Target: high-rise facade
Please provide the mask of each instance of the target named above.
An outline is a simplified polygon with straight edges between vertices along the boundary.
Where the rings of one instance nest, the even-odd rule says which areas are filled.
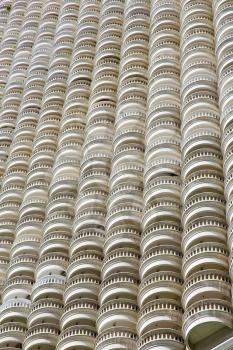
[[[0,288],[0,350],[228,350],[233,348],[233,36],[233,0],[0,0]]]

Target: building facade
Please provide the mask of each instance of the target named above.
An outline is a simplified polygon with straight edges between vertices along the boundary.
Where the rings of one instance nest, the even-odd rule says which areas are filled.
[[[0,304],[0,350],[229,350],[233,348],[233,41],[233,0],[0,0]]]

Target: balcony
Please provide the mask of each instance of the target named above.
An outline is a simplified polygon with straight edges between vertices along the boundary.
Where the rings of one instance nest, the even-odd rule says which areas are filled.
[[[141,279],[147,277],[151,274],[155,272],[166,271],[170,271],[177,272],[181,271],[182,254],[179,248],[176,248],[172,246],[161,246],[163,245],[152,248],[142,256],[139,272]]]
[[[79,275],[84,273],[87,274],[94,274],[99,277],[101,269],[103,257],[101,253],[97,251],[93,251],[85,250],[87,251],[80,252],[76,254],[71,258],[70,263],[67,270],[67,278],[69,279],[75,276],[75,275]]]
[[[27,317],[29,313],[31,303],[30,300],[18,298],[16,299],[11,299],[2,304],[0,308],[0,324],[5,324],[9,322],[14,322],[23,324],[26,326]]]
[[[195,347],[196,344],[205,340],[203,339],[208,339],[218,331],[225,329],[232,329],[233,325],[233,316],[232,307],[230,303],[226,301],[219,299],[212,299],[208,300],[206,299],[199,302],[193,303],[190,307],[186,309],[183,319],[183,333],[186,341],[191,348]]]
[[[7,346],[11,347],[9,346],[15,347],[22,343],[27,329],[25,325],[21,323],[14,322],[10,322],[0,326],[0,347],[4,347],[7,348]]]
[[[63,306],[63,302],[56,299],[51,299],[47,298],[45,299],[41,299],[38,301],[33,303],[30,310],[27,321],[28,321],[28,328],[30,328],[36,325],[44,323],[49,323],[55,325],[59,328],[59,322],[62,311]]]
[[[120,273],[124,272],[134,274],[132,275],[137,275],[139,264],[140,255],[137,250],[131,249],[126,249],[122,248],[124,249],[118,249],[106,255],[105,259],[103,263],[102,272],[102,278],[103,280],[107,278],[109,276],[116,273]]]
[[[74,326],[68,328],[62,332],[59,338],[57,345],[56,350],[69,350],[73,349],[78,350],[93,350],[95,346],[96,333],[95,329],[87,326]],[[25,350],[27,350],[26,347]]]
[[[36,281],[32,288],[31,299],[34,303],[38,300],[42,299],[47,298],[62,300],[65,287],[65,277],[57,275],[58,276],[52,275],[54,276],[45,276],[42,278]]]
[[[142,336],[140,340],[138,341],[137,346],[138,350],[147,350],[159,348],[164,349],[181,350],[185,350],[185,346],[184,341],[180,333],[174,330],[170,329],[156,329],[156,330],[148,332]]]
[[[196,272],[207,269],[214,269],[218,270],[227,271],[228,269],[228,258],[229,254],[227,249],[225,245],[216,243],[205,243],[201,243],[197,245],[185,252],[183,260],[183,265],[182,272],[183,270],[184,279]]]
[[[103,332],[97,337],[96,342],[96,350],[103,350],[107,349],[118,350],[135,350],[136,348],[136,342],[138,338],[136,334],[136,332],[132,332],[132,330],[128,329],[125,327],[112,327]]]
[[[131,248],[137,250],[139,249],[140,243],[140,231],[135,228],[129,228],[131,227],[123,228],[125,227],[121,227],[113,229],[107,232],[105,237],[104,250],[105,254],[107,254],[117,249],[119,249],[123,247],[126,248]]]
[[[57,327],[52,324],[48,324],[44,323],[43,324],[39,324],[32,327],[28,330],[26,334],[26,338],[23,343],[23,349],[26,350],[37,350],[38,348],[38,344],[40,344],[40,350],[54,350],[56,346],[58,338],[60,332]]]
[[[180,245],[181,238],[182,232],[182,228],[180,225],[176,225],[175,223],[167,221],[160,221],[157,223],[152,224],[142,233],[141,240],[141,246],[142,254],[144,254],[148,251],[157,246],[164,245],[166,245],[171,246],[171,245],[179,247]]]
[[[181,274],[168,271],[158,272],[150,275],[142,280],[141,284],[139,288],[138,298],[138,302],[141,307],[147,303],[154,300],[158,298],[163,298],[179,300],[182,294],[182,281]]]
[[[8,279],[4,286],[2,293],[2,302],[4,303],[8,300],[9,300],[13,299],[17,297],[18,298],[27,299],[29,295],[30,296],[32,288],[33,282],[33,278],[26,276],[20,276],[10,279],[8,277]]]
[[[183,287],[182,304],[185,309],[194,303],[199,302],[203,300],[208,298],[213,299],[230,300],[231,296],[231,286],[230,279],[227,272],[216,270],[204,270],[206,271],[201,271],[194,274],[190,277],[186,279]]]
[[[77,276],[76,276],[68,280],[65,291],[64,292],[64,303],[67,304],[67,303],[75,300],[81,298],[87,298],[98,301],[98,299],[100,284],[101,282],[99,277],[95,275],[82,274]]]
[[[97,325],[98,333],[104,331],[109,328],[114,327],[125,327],[134,330],[136,330],[137,315],[138,309],[137,305],[130,300],[124,299],[116,299],[108,302],[101,306],[96,324]]]
[[[137,300],[138,290],[139,281],[138,278],[129,273],[130,274],[124,273],[117,273],[112,275],[111,275],[103,281],[100,289],[99,296],[99,300],[101,305],[111,300],[120,298],[135,301]]]

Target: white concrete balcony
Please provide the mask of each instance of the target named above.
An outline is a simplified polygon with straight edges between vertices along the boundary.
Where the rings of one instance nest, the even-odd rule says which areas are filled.
[[[183,186],[182,197],[183,202],[185,203],[196,194],[202,192],[210,193],[223,194],[224,192],[224,185],[223,180],[224,182],[223,176],[220,175],[215,172],[200,171],[196,173],[194,173],[185,179]]]
[[[157,178],[156,178],[146,184],[144,192],[144,197],[145,205],[148,205],[149,203],[153,203],[154,200],[160,198],[165,198],[165,197],[174,199],[180,199],[181,189],[181,183],[179,177],[165,176]]]
[[[59,338],[56,348],[56,350],[69,350],[73,349],[74,346],[76,350],[81,350],[85,349],[90,350],[94,349],[95,345],[96,332],[95,329],[87,326],[75,326],[68,328],[62,332]]]
[[[47,234],[43,236],[43,240],[41,242],[39,252],[40,256],[44,256],[46,254],[54,252],[60,253],[66,255],[68,252],[68,245],[70,237],[67,233],[67,232],[62,231],[58,231],[56,232]]]
[[[207,219],[203,218],[199,218],[186,227],[183,233],[182,241],[182,245],[183,251],[187,251],[189,249],[203,242],[214,242],[219,243],[226,244],[226,239],[227,239],[226,235],[227,229],[226,223],[224,219],[220,220],[213,217]]]
[[[47,253],[39,258],[35,272],[35,274],[36,280],[40,280],[39,279],[48,275],[61,275],[65,274],[69,262],[69,258],[66,254],[58,253]]]
[[[156,329],[156,330],[148,332],[141,337],[137,344],[138,350],[148,350],[153,349],[158,350],[162,349],[177,350],[185,350],[185,344],[180,332],[176,332],[175,330],[169,329]]]
[[[100,273],[102,264],[103,257],[101,252],[96,251],[92,251],[86,250],[88,251],[83,251],[76,254],[71,258],[70,263],[67,269],[67,278],[69,279],[77,275],[84,273],[90,274],[94,274],[99,277]]]
[[[133,274],[134,275],[138,273],[140,255],[137,250],[130,249],[125,248],[121,248],[111,252],[111,253],[107,254],[104,260],[102,269],[101,274],[102,272],[102,278],[103,280],[107,278],[109,276],[116,273],[120,273],[124,272]]]
[[[209,217],[220,218],[220,219],[225,218],[225,199],[223,195],[219,195],[214,193],[204,192],[195,195],[190,198],[184,205],[183,209],[182,222],[184,227],[185,227],[192,222],[197,219],[205,217]]]
[[[87,250],[91,250],[102,251],[103,244],[104,240],[104,231],[96,228],[94,229],[87,229],[89,228],[78,231],[74,234],[71,240],[70,245],[70,255],[72,256],[80,251]]]
[[[97,313],[99,306],[98,307],[98,302],[94,300],[83,298],[84,299],[80,299],[74,300],[66,304],[63,310],[63,312],[60,319],[60,326],[62,330],[66,329],[72,326],[74,326],[78,324],[84,326],[96,327],[95,326],[95,325],[97,317]]]
[[[140,311],[137,326],[138,332],[140,336],[141,336],[148,332],[158,328],[168,328],[179,331],[181,330],[182,320],[182,309],[181,305],[177,302],[173,300],[169,299],[159,299],[146,304],[144,306]]]
[[[131,329],[132,331],[136,330],[137,315],[138,309],[137,305],[130,300],[124,299],[115,299],[103,304],[100,308],[98,318],[96,322],[98,333],[105,331],[109,328],[114,327],[125,327]]]
[[[168,271],[158,272],[150,275],[142,280],[141,284],[139,288],[138,297],[138,302],[140,307],[151,301],[153,301],[157,298],[163,298],[179,300],[182,294],[182,286],[183,282],[180,274]]]
[[[222,171],[222,156],[219,151],[215,150],[199,150],[197,151],[193,151],[190,155],[185,158],[183,162],[182,173],[182,177],[185,178],[193,173],[195,173],[202,170],[208,169],[208,171],[212,171],[221,173]]]
[[[2,291],[2,302],[4,303],[8,301],[6,300],[11,300],[15,298],[19,298],[26,299],[30,296],[32,288],[33,282],[33,278],[26,276],[19,276],[11,279],[8,278],[8,279],[4,285],[4,287]]]
[[[113,350],[134,350],[136,347],[136,342],[138,338],[136,332],[132,332],[132,330],[125,327],[112,327],[103,332],[97,337],[96,342],[96,350],[104,350],[109,348]]]
[[[10,322],[0,326],[0,347],[4,347],[6,348],[7,346],[11,347],[16,347],[22,344],[27,328],[24,324],[15,322]]]
[[[9,267],[7,272],[8,278],[12,278],[17,276],[24,275],[28,276],[33,278],[34,274],[34,272],[37,260],[37,257],[28,254],[26,255],[20,255],[12,259]]]
[[[38,344],[40,344],[40,349],[43,350],[54,350],[57,343],[58,337],[60,332],[57,328],[57,327],[52,324],[48,324],[44,323],[43,324],[39,324],[32,327],[28,330],[26,334],[26,338],[23,343],[23,348],[26,350],[34,350],[38,349]]]
[[[99,291],[101,282],[99,277],[93,274],[89,274],[82,275],[83,274],[70,278],[66,284],[66,288],[64,292],[63,299],[64,297],[64,303],[66,304],[72,301],[76,300],[80,298],[88,298],[94,300],[98,300]]]
[[[105,236],[105,240],[103,250],[104,248],[104,253],[107,254],[117,249],[119,249],[123,247],[126,248],[131,248],[137,250],[139,250],[140,244],[140,230],[138,230],[134,227],[131,228],[128,224],[126,228],[122,227],[116,228],[111,230],[107,232]]]
[[[228,259],[229,254],[227,249],[225,245],[217,243],[205,242],[207,243],[201,243],[191,248],[184,254],[182,270],[184,278],[186,278],[197,272],[201,270],[210,269],[214,269],[218,270],[227,271],[228,269],[228,263],[229,257]]]
[[[182,253],[178,247],[168,246],[161,246],[163,245],[152,248],[143,255],[140,266],[139,273],[142,279],[149,276],[153,273],[162,271],[181,272]]]
[[[182,304],[185,309],[194,303],[201,301],[208,298],[213,299],[230,300],[231,296],[231,286],[230,279],[227,273],[223,271],[215,270],[204,270],[206,271],[201,271],[194,274],[185,280],[183,288]]]
[[[144,229],[145,229],[152,224],[159,221],[172,221],[177,224],[179,224],[180,220],[181,212],[181,206],[179,202],[177,201],[173,201],[169,199],[161,199],[163,198],[156,200],[145,208],[144,215],[142,221],[142,225]]]
[[[59,322],[62,311],[63,306],[63,302],[56,299],[53,299],[47,298],[45,299],[41,299],[36,302],[34,302],[31,306],[30,312],[27,319],[28,328],[30,328],[36,325],[44,323],[48,323],[52,324],[58,328],[59,330]]]
[[[144,254],[148,251],[157,246],[164,245],[179,247],[180,245],[182,230],[181,226],[172,222],[164,221],[160,221],[157,223],[152,224],[142,233],[141,238],[141,248],[142,254]]]
[[[110,276],[103,281],[99,292],[99,300],[101,305],[111,300],[115,299],[120,298],[123,300],[124,298],[130,300],[135,301],[137,300],[139,281],[137,277],[138,276],[133,276],[132,274],[122,273],[117,273]]]
[[[52,275],[54,276],[45,276],[34,283],[31,295],[31,299],[34,304],[37,300],[40,300],[45,298],[48,297],[48,298],[62,300],[65,287],[65,277],[56,275],[58,276]]]
[[[207,299],[200,301],[193,304],[188,308],[185,311],[183,319],[183,331],[184,337],[187,343],[191,348],[208,337],[208,340],[215,333],[219,330],[227,329],[231,329],[233,324],[233,320],[232,307],[230,303],[226,301],[219,299]]]
[[[0,310],[0,325],[5,324],[9,322],[15,322],[23,324],[26,326],[27,321],[27,317],[29,313],[31,304],[30,300],[18,298],[16,299],[17,298],[13,299],[10,299],[1,305]]]

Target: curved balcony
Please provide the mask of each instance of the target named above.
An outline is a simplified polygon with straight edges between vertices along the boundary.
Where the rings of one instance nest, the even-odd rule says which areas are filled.
[[[17,347],[17,346],[22,344],[25,334],[25,333],[27,329],[25,325],[21,323],[14,322],[10,322],[0,326],[0,347],[4,347],[6,348],[8,346]]]
[[[58,276],[52,275],[54,276],[45,276],[42,278],[36,281],[32,288],[31,299],[34,304],[37,300],[48,298],[62,300],[65,287],[65,277],[56,275]]]
[[[227,329],[227,328],[231,329],[233,325],[233,316],[232,307],[230,303],[226,301],[219,299],[215,299],[207,300],[207,299],[195,303],[185,310],[183,321],[183,333],[186,341],[191,349],[197,343],[206,339],[210,337],[219,330],[224,328]]]
[[[209,172],[210,171],[216,172],[221,174],[222,172],[222,156],[220,152],[213,150],[208,150],[204,151],[200,150],[202,151],[194,151],[188,156],[184,159],[182,169],[182,178],[186,178],[193,173],[195,173],[199,171],[205,171],[207,168]]]
[[[21,255],[11,260],[11,263],[8,269],[8,278],[11,278],[22,275],[26,275],[33,278],[34,276],[34,272],[37,260],[37,259],[35,256],[26,254],[28,255]]]
[[[65,274],[66,269],[68,265],[69,259],[69,258],[66,254],[58,253],[48,253],[44,255],[38,260],[38,261],[35,273],[36,279],[37,280],[38,280],[43,277],[49,275],[61,275]]]
[[[102,272],[101,270],[103,280],[107,278],[107,277],[116,273],[121,273],[123,272],[130,273],[134,276],[138,274],[139,262],[140,256],[137,250],[130,249],[126,249],[122,248],[124,249],[118,249],[106,255],[106,256],[103,263]]]
[[[34,280],[32,277],[24,276],[19,276],[12,278],[8,278],[4,286],[2,293],[2,302],[4,303],[8,300],[14,299],[15,298],[19,298],[26,299],[30,296]]]
[[[182,286],[183,282],[180,274],[168,271],[166,272],[158,272],[150,275],[142,280],[141,284],[139,288],[138,297],[138,302],[140,307],[151,301],[153,301],[158,298],[162,298],[180,300],[182,293]]]
[[[1,305],[0,310],[0,324],[5,324],[9,322],[15,322],[19,323],[24,324],[26,325],[27,317],[29,313],[31,303],[30,300],[23,299],[19,298],[15,299],[12,299],[8,300],[3,304]]]
[[[224,182],[223,184],[224,179],[223,176],[220,175],[215,172],[209,172],[205,170],[206,171],[200,171],[196,173],[191,174],[190,176],[186,178],[183,184],[182,199],[184,203],[185,203],[191,198],[195,195],[205,192],[208,193],[213,193],[222,195],[224,191]]]
[[[137,345],[138,350],[160,349],[179,350],[185,350],[185,346],[184,341],[181,335],[181,333],[171,329],[155,329],[157,330],[146,332],[148,333],[144,334],[138,342]]]
[[[164,245],[166,245],[171,246],[171,245],[179,247],[180,245],[182,231],[182,227],[180,225],[176,225],[175,223],[167,221],[160,221],[157,223],[152,224],[142,233],[141,240],[141,248],[142,254],[144,254],[148,251],[157,246]]]
[[[223,195],[217,195],[213,193],[206,193],[202,192],[190,198],[188,202],[184,205],[182,217],[182,222],[184,227],[194,220],[205,217],[209,217],[220,218],[220,219],[225,218],[225,200]]]
[[[104,234],[103,230],[96,228],[94,230],[90,229],[84,229],[79,231],[74,234],[70,244],[70,255],[72,256],[80,251],[85,250],[91,250],[102,251],[102,248],[104,240]]]
[[[137,305],[130,300],[124,299],[116,299],[108,302],[101,306],[98,317],[96,322],[98,333],[104,331],[109,328],[114,327],[125,327],[133,330],[134,332],[136,326],[138,309]]]
[[[84,274],[82,275],[76,276],[68,280],[65,291],[63,296],[65,305],[70,302],[80,298],[88,298],[92,300],[98,300],[99,290],[101,281],[99,276],[93,275]]]
[[[57,230],[57,232],[44,235],[43,240],[40,245],[39,253],[41,257],[42,256],[53,253],[54,252],[60,253],[65,255],[67,253],[69,240],[70,236],[68,235],[64,232],[58,232]]]
[[[182,254],[179,248],[176,248],[172,246],[162,246],[162,245],[153,248],[147,251],[142,257],[140,266],[139,273],[142,279],[146,277],[155,272],[166,271],[178,272],[181,271]]]
[[[167,198],[176,199],[180,200],[181,184],[179,177],[169,176],[161,176],[161,177],[154,179],[151,181],[145,184],[144,197],[145,204],[147,205],[152,202],[152,204],[155,199],[162,198]]]
[[[122,273],[119,273],[111,275],[103,281],[100,289],[99,296],[99,300],[101,305],[111,300],[120,298],[122,299],[126,299],[134,301],[137,300],[138,290],[139,281],[137,277],[133,276],[132,274]]]
[[[63,306],[63,302],[56,299],[53,299],[48,298],[44,299],[40,299],[39,301],[33,303],[30,310],[27,321],[28,321],[28,327],[30,328],[36,325],[46,323],[50,323],[59,328],[59,322]]]
[[[102,265],[103,257],[102,253],[101,253],[97,251],[93,251],[85,250],[87,251],[80,252],[76,254],[71,258],[70,263],[67,269],[67,278],[69,279],[75,276],[75,275],[79,275],[83,273],[88,274],[94,274],[99,277]]]
[[[161,299],[150,302],[144,305],[140,312],[137,326],[138,330],[140,336],[148,332],[158,328],[168,328],[179,331],[181,330],[182,320],[182,308],[179,303],[173,300],[169,299]]]
[[[142,225],[144,229],[156,222],[161,221],[172,221],[175,223],[179,224],[181,215],[181,206],[179,202],[180,201],[173,201],[169,199],[160,199],[156,200],[145,209],[144,215],[142,221]]]
[[[206,271],[201,271],[194,274],[190,277],[185,280],[183,288],[182,303],[185,309],[192,304],[207,298],[212,299],[230,300],[231,296],[231,286],[230,279],[227,273],[222,271],[214,270],[204,270]]]
[[[95,323],[97,318],[98,305],[97,301],[92,300],[84,298],[84,299],[73,300],[65,305],[62,315],[60,319],[60,325],[63,330],[68,328],[69,327],[74,326],[79,324],[83,326],[86,326],[95,327]]]
[[[138,338],[136,332],[132,332],[132,330],[125,327],[112,327],[102,332],[101,332],[100,336],[99,334],[96,340],[96,350],[104,350],[109,348],[113,350],[132,350],[136,348],[136,342]]]
[[[107,254],[117,249],[126,248],[131,248],[137,250],[139,250],[140,244],[140,230],[138,230],[134,227],[130,228],[128,224],[127,227],[121,227],[113,229],[107,232],[105,238],[104,249],[104,253]]]
[[[74,326],[68,328],[62,332],[59,338],[57,345],[56,350],[70,350],[75,348],[75,350],[93,350],[95,346],[96,333],[95,328],[93,328],[86,326]]]
[[[60,332],[57,328],[57,327],[52,324],[48,324],[44,323],[43,324],[39,324],[32,327],[28,330],[26,334],[26,338],[23,343],[23,349],[28,350],[37,350],[38,348],[38,344],[40,344],[40,350],[53,350],[55,349]]]
[[[201,243],[197,245],[185,252],[183,260],[183,265],[182,269],[184,277],[186,278],[192,274],[201,270],[210,269],[223,270],[228,271],[228,258],[229,254],[227,250],[225,245],[220,244],[216,243]]]
[[[201,243],[206,242],[212,242],[226,244],[226,239],[227,239],[226,235],[227,227],[224,219],[220,220],[215,218],[199,218],[193,222],[184,229],[182,240],[182,247],[184,252],[191,248]]]

